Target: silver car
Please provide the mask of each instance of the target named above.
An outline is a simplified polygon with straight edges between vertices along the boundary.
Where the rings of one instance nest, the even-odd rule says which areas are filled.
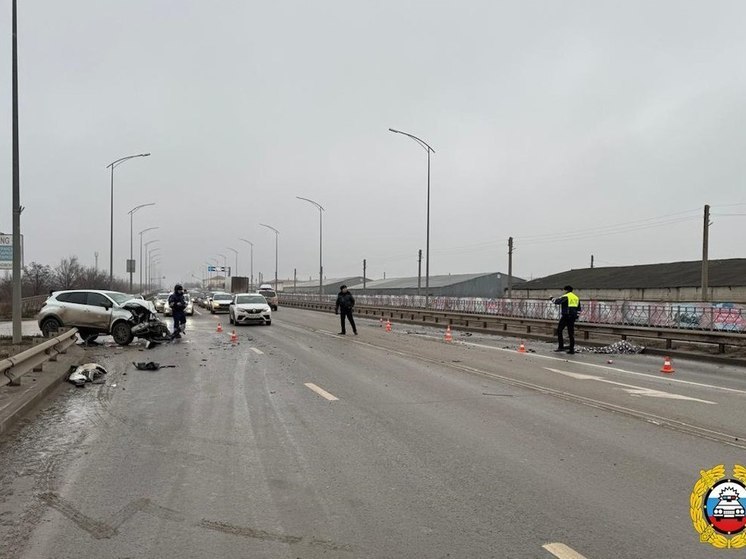
[[[77,327],[83,339],[92,339],[101,334],[112,335],[118,345],[127,345],[133,340],[132,325],[132,312],[125,307],[127,303],[135,303],[140,306],[147,306],[151,311],[155,311],[151,303],[143,300],[134,300],[133,296],[119,292],[96,290],[71,290],[52,293],[43,306],[37,318],[40,330],[44,336],[49,337],[53,331],[66,327]]]
[[[210,310],[211,314],[215,314],[221,312],[229,312],[229,307],[233,299],[232,294],[218,292],[213,294],[210,305]]]

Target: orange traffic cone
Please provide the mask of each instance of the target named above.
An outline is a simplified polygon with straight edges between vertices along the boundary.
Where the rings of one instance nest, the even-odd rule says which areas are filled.
[[[222,333],[223,331],[223,330],[222,326],[220,322],[218,322],[217,327],[217,333]]]
[[[447,328],[446,333],[445,331],[444,341],[448,343],[452,342],[452,333],[450,325],[448,325]]]
[[[664,363],[661,372],[670,374],[675,372],[675,370],[672,365],[672,362],[670,357],[666,356],[665,358],[664,356]]]
[[[526,353],[526,349],[524,344],[525,343],[521,342],[519,347],[518,350],[519,353]]]
[[[387,319],[386,324],[386,332],[391,332],[392,330],[392,328],[390,320]]]
[[[230,341],[231,339],[231,343],[236,344],[238,341],[238,337],[236,333],[235,329],[234,329],[231,334]]]

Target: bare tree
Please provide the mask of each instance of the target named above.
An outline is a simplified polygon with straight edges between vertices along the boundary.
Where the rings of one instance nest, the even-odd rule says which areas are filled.
[[[24,268],[23,277],[23,296],[35,296],[47,293],[52,287],[54,280],[54,272],[49,265],[43,265],[37,262],[33,262]]]
[[[80,279],[83,273],[83,269],[75,255],[68,258],[63,258],[58,266],[54,269],[55,283],[55,288],[61,290],[78,288]]]

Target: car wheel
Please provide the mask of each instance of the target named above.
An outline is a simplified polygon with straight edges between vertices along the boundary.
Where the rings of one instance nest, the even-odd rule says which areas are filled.
[[[129,345],[132,341],[134,337],[132,333],[130,325],[127,322],[121,321],[114,325],[112,329],[111,334],[117,344],[123,346]]]
[[[40,328],[44,337],[51,337],[53,331],[58,330],[62,328],[62,323],[58,319],[54,318],[48,318],[41,323]]]
[[[271,320],[267,321],[264,323],[268,326],[272,325],[271,324]]]
[[[229,315],[229,322],[232,326],[234,324],[234,320],[232,316]]]

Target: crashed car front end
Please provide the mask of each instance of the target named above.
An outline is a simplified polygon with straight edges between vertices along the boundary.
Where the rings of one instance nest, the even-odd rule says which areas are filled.
[[[170,340],[170,332],[166,324],[158,318],[155,308],[152,302],[136,299],[134,299],[124,304],[123,308],[129,311],[131,315],[129,319],[131,326],[132,334],[136,337],[144,339],[149,342],[160,343],[165,342]]]

